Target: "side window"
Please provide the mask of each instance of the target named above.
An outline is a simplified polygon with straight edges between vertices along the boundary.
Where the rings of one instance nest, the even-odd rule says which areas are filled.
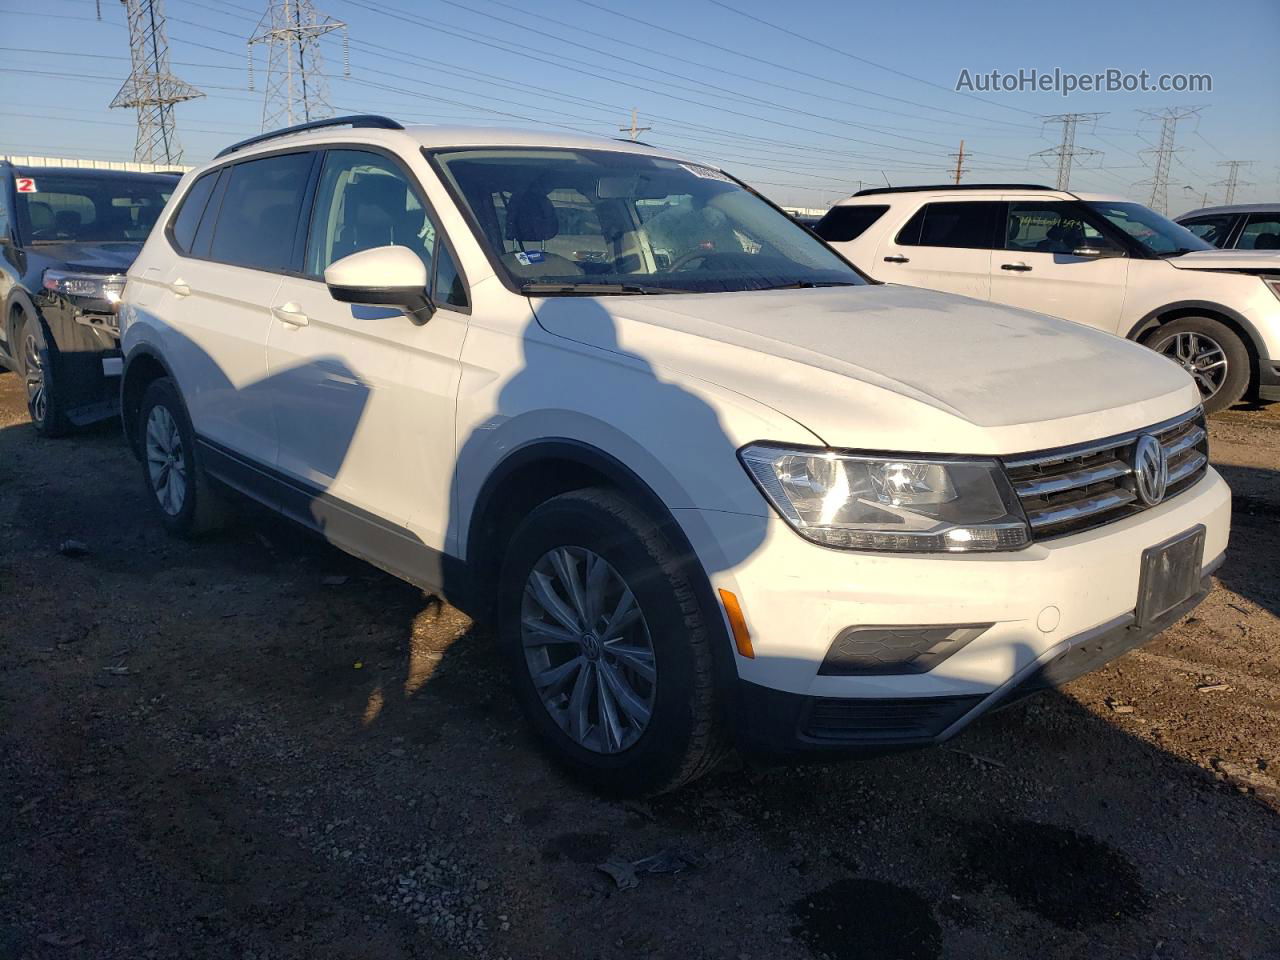
[[[198,178],[184,196],[181,207],[172,221],[171,236],[176,246],[184,253],[190,253],[197,229],[203,215],[217,179],[218,171],[211,171]]]
[[[1024,252],[1069,253],[1086,243],[1102,239],[1101,233],[1082,218],[1080,210],[1071,204],[1058,202],[1010,202],[1005,231],[1005,249]]]
[[[862,234],[888,210],[888,205],[837,205],[829,210],[812,229],[821,237],[829,242],[846,242],[854,240]]]
[[[1280,213],[1250,214],[1236,245],[1238,249],[1250,249],[1274,251],[1280,249]]]
[[[996,213],[1001,204],[991,201],[929,203],[920,209],[899,232],[896,242],[900,245],[979,249],[992,249],[995,245]]]
[[[210,252],[212,258],[226,263],[273,271],[285,270],[293,268],[294,242],[312,162],[312,153],[299,153],[274,156],[237,163],[230,168],[225,194],[218,212]]]
[[[409,247],[421,258],[430,276],[434,266],[435,228],[410,184],[392,161],[378,154],[352,150],[332,150],[327,153],[317,192],[306,256],[306,273],[319,277],[330,263],[366,249],[394,244]]]
[[[1196,236],[1217,247],[1223,247],[1227,240],[1236,216],[1229,214],[1222,214],[1194,218],[1181,224]]]
[[[468,303],[466,286],[447,247],[442,244],[437,257],[437,271],[433,287],[433,294],[437,305],[442,304],[465,307]]]

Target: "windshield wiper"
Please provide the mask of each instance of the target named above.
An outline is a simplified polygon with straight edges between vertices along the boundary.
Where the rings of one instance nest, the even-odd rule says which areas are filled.
[[[751,288],[757,290],[811,289],[843,286],[857,286],[858,284],[845,281],[821,281],[802,280],[767,286]]]
[[[527,282],[520,287],[521,294],[530,296],[549,295],[579,295],[583,296],[606,295],[635,294],[647,295],[652,294],[683,294],[695,292],[687,289],[670,288],[631,283],[553,282]]]
[[[1157,253],[1157,257],[1162,258],[1170,258],[1180,256],[1194,251],[1190,248],[1177,248],[1173,250]]]

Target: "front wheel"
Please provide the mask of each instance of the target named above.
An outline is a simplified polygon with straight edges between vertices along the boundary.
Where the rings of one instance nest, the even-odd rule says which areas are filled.
[[[558,496],[536,508],[520,525],[509,544],[499,583],[499,640],[511,668],[517,696],[524,712],[553,759],[596,788],[620,795],[656,794],[671,790],[709,771],[721,757],[723,740],[717,715],[707,614],[701,607],[686,570],[657,524],[614,491],[590,488]]]
[[[56,437],[67,433],[70,426],[63,412],[61,394],[57,387],[50,361],[52,353],[43,325],[37,317],[26,317],[19,328],[21,371],[25,381],[27,405],[30,418],[37,432],[43,437]]]
[[[1177,363],[1193,377],[1200,391],[1205,410],[1211,414],[1226,409],[1240,400],[1248,387],[1251,367],[1249,353],[1243,342],[1230,328],[1216,320],[1205,317],[1185,317],[1160,326],[1145,342],[1149,347]]]

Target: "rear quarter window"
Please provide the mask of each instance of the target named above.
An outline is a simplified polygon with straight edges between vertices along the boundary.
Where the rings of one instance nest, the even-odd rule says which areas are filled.
[[[887,205],[843,205],[834,207],[825,214],[813,228],[818,235],[829,242],[849,242],[859,237],[889,209]]]
[[[219,171],[215,170],[200,176],[183,197],[180,207],[172,222],[171,231],[172,240],[181,252],[190,253],[198,227],[212,193]]]

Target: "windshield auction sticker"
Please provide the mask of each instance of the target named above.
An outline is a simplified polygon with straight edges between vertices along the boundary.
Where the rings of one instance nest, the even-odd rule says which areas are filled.
[[[681,163],[680,166],[689,172],[700,178],[732,183],[732,179],[723,173],[715,169],[697,165],[685,163]]]
[[[38,193],[35,178],[19,177],[15,179],[15,187],[17,193]]]

